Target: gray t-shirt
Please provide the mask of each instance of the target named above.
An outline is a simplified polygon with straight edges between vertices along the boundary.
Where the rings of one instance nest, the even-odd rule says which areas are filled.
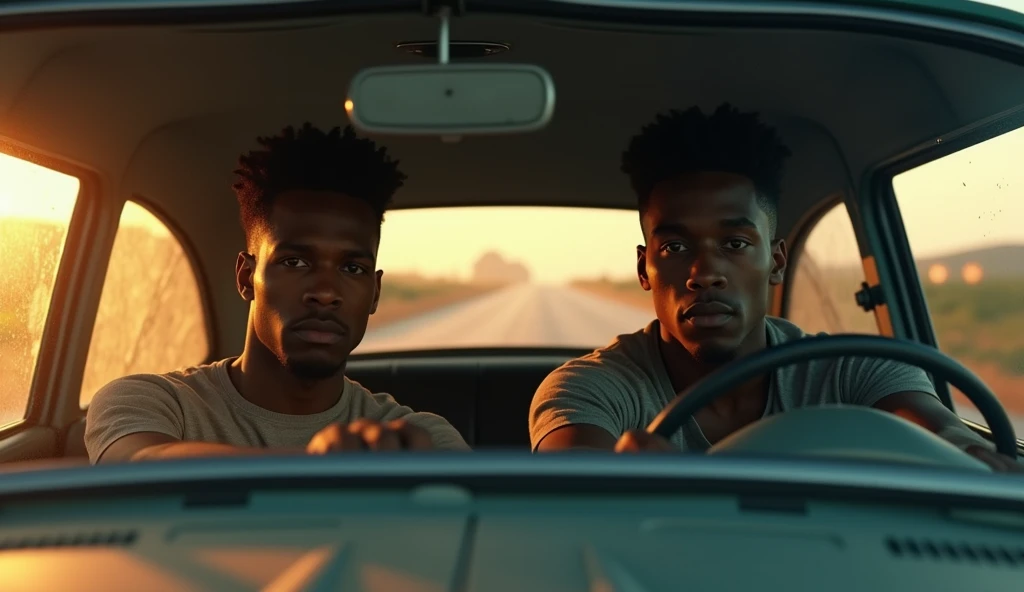
[[[415,411],[398,403],[390,394],[372,393],[357,383],[346,378],[343,391],[337,403],[326,411],[308,415],[294,415],[272,412],[254,404],[242,397],[229,378],[228,369],[234,357],[208,364],[163,374],[140,374],[117,379],[101,389],[92,399],[87,413],[85,441],[90,460],[94,463],[113,442],[129,434],[143,432],[158,432],[186,441],[219,443],[243,447],[303,448],[318,431],[333,423],[347,423],[363,418],[384,422],[401,418],[428,431],[438,449],[465,450],[470,449],[457,430],[439,415]]]
[[[549,375],[538,388],[531,405],[529,421],[532,448],[536,450],[540,441],[553,430],[572,424],[590,424],[603,428],[616,437],[629,430],[645,428],[676,395],[659,351],[660,327],[657,319],[641,331],[619,336],[609,345],[583,357],[569,361]],[[888,395],[906,391],[917,391],[935,395],[935,389],[927,374],[921,369],[892,361],[870,358],[846,357],[820,360],[779,368],[772,375],[764,416],[802,407],[832,404],[871,406]],[[807,336],[799,327],[781,318],[767,317],[767,339],[769,347]],[[704,450],[711,446],[692,417],[687,425],[673,435],[671,441],[682,450]]]

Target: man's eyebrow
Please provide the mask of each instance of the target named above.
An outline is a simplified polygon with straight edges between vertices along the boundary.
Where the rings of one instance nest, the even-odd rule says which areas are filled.
[[[288,251],[306,254],[311,254],[316,250],[314,246],[308,244],[286,241],[275,245],[274,252]],[[360,248],[344,249],[343,252],[346,258],[364,259],[375,260],[375,256],[371,249]]]
[[[725,227],[736,228],[748,227],[751,228],[757,228],[756,223],[749,218],[740,216],[742,217],[730,218],[721,220],[720,225]]]
[[[668,234],[685,235],[689,233],[684,225],[677,223],[666,223],[657,226],[652,230],[652,235],[661,235]]]
[[[756,223],[748,217],[742,216],[723,219],[719,221],[719,226],[730,228],[757,228]],[[689,233],[685,225],[678,223],[666,223],[658,226],[652,231],[652,235],[661,235],[668,234],[685,235]]]
[[[308,253],[314,250],[310,245],[296,242],[289,242],[281,242],[274,246],[273,251],[291,251],[303,253]]]
[[[362,259],[374,260],[375,256],[372,251],[365,249],[354,249],[350,250],[346,250],[345,253],[346,256],[351,258]]]

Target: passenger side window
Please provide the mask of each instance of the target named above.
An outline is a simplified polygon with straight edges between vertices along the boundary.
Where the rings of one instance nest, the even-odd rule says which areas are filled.
[[[811,231],[799,245],[790,245],[791,253],[796,256],[786,289],[788,298],[787,318],[808,333],[856,333],[879,334],[874,314],[863,310],[856,302],[855,295],[861,288],[864,276],[862,264],[855,233],[845,205],[841,203],[832,208],[815,223]]]
[[[1024,436],[1024,199],[1024,167],[1020,166],[1024,148],[1024,129],[1018,129],[895,176],[892,184],[924,290],[939,348],[978,375],[1000,398],[1020,436]],[[954,390],[954,401],[961,416],[984,423],[971,404]]]
[[[129,201],[124,206],[112,251],[91,341],[80,396],[81,407],[87,407],[96,391],[116,378],[136,373],[161,373],[204,362],[210,353],[209,330],[198,281],[191,261],[177,238],[159,218],[139,204]]]
[[[80,189],[79,179],[6,154],[0,154],[0,427],[24,419],[40,346],[67,234]]]

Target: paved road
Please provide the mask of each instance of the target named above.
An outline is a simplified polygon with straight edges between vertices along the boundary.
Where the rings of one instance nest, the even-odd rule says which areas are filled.
[[[609,343],[616,335],[633,332],[643,327],[653,319],[653,313],[568,287],[523,284],[513,286],[467,301],[438,309],[367,333],[356,353],[446,348],[512,346],[596,348]],[[1024,436],[1024,415],[1010,415],[1019,437]],[[960,409],[964,416],[985,423],[972,409]]]
[[[607,344],[617,335],[641,329],[654,318],[653,311],[646,311],[568,287],[521,284],[502,289],[468,301],[445,307],[368,332],[356,353],[443,348],[513,346],[568,347],[594,348]]]

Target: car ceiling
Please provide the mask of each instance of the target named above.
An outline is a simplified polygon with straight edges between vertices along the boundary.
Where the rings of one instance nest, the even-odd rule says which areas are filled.
[[[436,138],[379,137],[400,160],[410,179],[395,198],[395,208],[449,205],[520,204],[632,208],[634,199],[619,168],[619,157],[630,137],[659,111],[698,104],[708,110],[723,101],[764,114],[794,151],[783,186],[779,228],[785,233],[827,196],[855,190],[866,169],[914,146],[1024,102],[1024,74],[1020,66],[981,55],[897,37],[834,31],[647,28],[513,16],[470,15],[453,20],[452,38],[508,42],[513,51],[487,60],[541,64],[551,72],[557,88],[556,115],[548,128],[532,134],[470,138],[447,144]],[[238,26],[105,28],[69,28],[0,34],[0,135],[94,170],[100,179],[101,197],[116,209],[124,199],[138,195],[159,208],[190,240],[204,269],[230,268],[242,241],[231,186],[238,154],[253,146],[254,138],[307,120],[326,127],[347,122],[342,105],[349,80],[360,67],[426,61],[395,50],[396,42],[437,38],[437,20],[417,14],[388,14]],[[215,310],[241,308],[231,276],[210,285]],[[217,333],[240,335],[241,315],[217,315],[224,319]]]

